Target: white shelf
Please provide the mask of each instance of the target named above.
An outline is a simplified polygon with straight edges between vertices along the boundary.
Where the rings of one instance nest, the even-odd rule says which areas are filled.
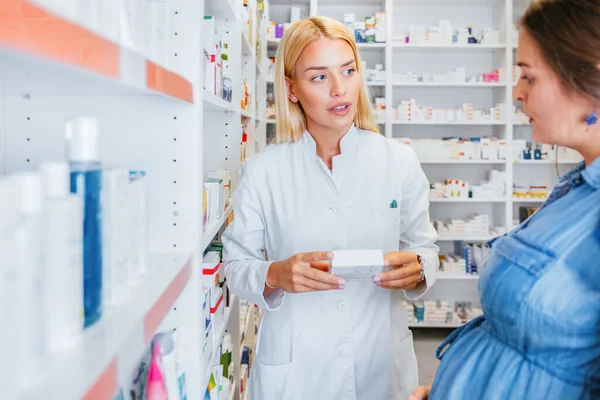
[[[533,199],[527,198],[529,199],[519,198],[513,198],[512,201],[516,204],[544,204],[542,203],[546,202],[547,198],[543,199]]]
[[[6,77],[6,85],[2,91],[7,95],[21,96],[25,93],[34,96],[135,96],[155,95],[165,97],[187,104],[194,104],[194,85],[182,75],[132,50],[128,47],[115,42],[81,24],[72,21],[33,3],[10,0],[4,2],[5,11],[14,8],[15,12],[3,15],[2,26],[12,26],[16,29],[0,29],[0,64]],[[48,35],[50,24],[52,31],[61,34]],[[21,7],[27,7],[22,13]]]
[[[479,280],[479,275],[456,274],[443,273],[439,273],[435,276],[437,280]]]
[[[458,87],[463,88],[504,88],[507,86],[503,83],[499,83],[475,82],[477,83],[469,82],[427,82],[409,83],[395,82],[392,86],[399,87],[437,87],[441,88],[445,87],[452,88]]]
[[[203,253],[210,244],[212,240],[222,227],[225,223],[232,211],[232,207],[230,205],[225,211],[222,217],[218,220],[207,226],[205,231],[203,232],[202,249]]]
[[[501,44],[496,45],[474,44],[460,45],[456,44],[450,45],[412,44],[408,44],[395,42],[393,45],[394,50],[403,51],[452,51],[465,52],[469,51],[478,52],[485,52],[506,49],[506,46]]]
[[[240,16],[240,12],[235,10],[230,0],[220,0],[218,1],[205,1],[205,11],[204,15],[211,15],[218,19],[222,19],[228,22],[232,22],[237,25],[241,25]]]
[[[253,55],[254,53],[253,49],[250,43],[249,38],[246,34],[244,29],[242,29],[242,54],[247,55]],[[220,0],[223,1],[225,0]]]
[[[505,125],[505,122],[499,121],[461,121],[457,122],[437,121],[398,121],[397,120],[393,121],[393,125],[444,125],[467,126],[496,126]]]
[[[118,386],[118,370],[132,373],[138,365],[143,352],[147,349],[160,324],[172,307],[187,284],[192,274],[192,260],[189,254],[150,254],[147,277],[137,288],[133,289],[126,303],[120,306],[105,309],[102,319],[95,325],[85,331],[82,341],[71,351],[49,359],[44,362],[44,369],[41,375],[31,378],[38,380],[32,390],[23,395],[22,399],[62,399],[99,398],[104,394],[117,392]],[[132,349],[139,349],[139,353],[132,357]]]
[[[262,121],[264,121],[268,124],[276,124],[276,119],[265,119]]]
[[[231,112],[235,111],[232,103],[225,100],[211,93],[204,89],[203,93],[204,111],[213,112],[220,112],[227,111]]]
[[[567,165],[576,165],[582,162],[584,160],[574,161],[576,160],[570,161],[560,161],[556,162],[552,160],[516,160],[515,159],[514,164],[531,165],[546,165],[550,164]]]
[[[474,160],[468,159],[470,160],[423,160],[419,162],[422,164],[445,165],[449,164],[480,165],[504,165],[506,162],[506,160]]]
[[[246,312],[244,325],[241,331],[241,336],[243,337],[243,341],[240,337],[240,346],[243,353],[243,348],[244,348],[247,337],[247,332],[251,315],[251,309],[252,305],[250,304]]]
[[[488,242],[488,241],[493,239],[493,237],[474,237],[462,236],[464,237],[459,236],[449,237],[450,236],[444,237],[443,236],[438,238],[437,242],[446,241],[461,241],[466,242],[481,243]]]
[[[386,45],[385,43],[356,43],[357,48],[360,49],[385,49]]]
[[[367,81],[367,85],[371,87],[385,87],[386,85],[386,83],[384,82],[379,82]]]
[[[242,110],[241,113],[243,117],[248,118],[253,118],[255,117],[246,110]]]
[[[508,199],[477,199],[473,198],[465,199],[447,199],[443,198],[445,199],[429,199],[430,204],[431,203],[506,203]]]
[[[422,322],[419,322],[415,323],[410,323],[408,324],[409,328],[444,328],[453,329],[458,328],[464,325],[465,324],[459,323],[432,323]]]

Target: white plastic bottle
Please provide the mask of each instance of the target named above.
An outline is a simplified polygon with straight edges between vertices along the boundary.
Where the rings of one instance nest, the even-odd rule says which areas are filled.
[[[18,353],[17,364],[17,381],[19,390],[26,389],[28,384],[32,382],[31,376],[36,376],[40,366],[39,362],[44,353],[45,334],[44,336],[42,301],[41,302],[42,280],[41,225],[42,192],[40,175],[32,173],[23,173],[13,175],[18,197],[18,224],[15,237],[16,241],[17,275],[17,292],[16,310],[17,349]]]
[[[43,279],[44,289],[42,296],[43,300],[48,352],[55,353],[67,350],[75,346],[80,340],[84,325],[83,313],[83,206],[79,196],[70,193],[70,168],[66,162],[48,162],[40,165],[44,199],[42,228],[43,232],[42,242],[44,257]]]
[[[3,360],[0,364],[0,386],[3,396],[10,399],[16,395],[15,365],[17,360],[17,350],[15,345],[18,335],[17,330],[13,328],[16,326],[15,300],[17,295],[17,283],[16,279],[17,265],[15,250],[15,233],[17,226],[17,207],[18,201],[15,186],[12,179],[0,179],[0,320],[4,328],[0,329],[0,343],[4,343],[1,353]]]

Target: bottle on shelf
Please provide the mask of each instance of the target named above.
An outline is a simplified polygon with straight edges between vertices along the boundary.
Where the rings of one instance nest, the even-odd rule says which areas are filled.
[[[77,117],[68,121],[66,126],[67,154],[71,169],[70,178],[70,192],[80,196],[83,204],[83,268],[84,324],[86,328],[91,326],[100,320],[102,313],[102,283],[103,273],[101,203],[102,172],[98,152],[97,140],[98,136],[98,124],[97,119],[88,117]]]

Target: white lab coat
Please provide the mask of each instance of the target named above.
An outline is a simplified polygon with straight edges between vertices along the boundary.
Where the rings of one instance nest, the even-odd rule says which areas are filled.
[[[239,183],[233,197],[234,221],[223,234],[225,274],[230,290],[265,309],[257,340],[249,387],[249,400],[406,400],[419,383],[412,338],[401,305],[401,291],[382,290],[370,281],[348,282],[345,290],[292,294],[280,290],[264,299],[263,294],[267,271],[272,260],[282,260],[300,252],[358,249],[409,250],[421,255],[426,261],[427,286],[433,285],[439,264],[436,232],[430,222],[428,208],[428,182],[412,148],[374,133],[353,127],[341,140],[341,154],[334,158],[331,172],[316,154],[316,143],[307,131],[299,142],[273,145],[245,162],[241,169]],[[420,297],[428,288],[422,287],[406,292],[411,300]],[[395,198],[399,208],[389,208]]]

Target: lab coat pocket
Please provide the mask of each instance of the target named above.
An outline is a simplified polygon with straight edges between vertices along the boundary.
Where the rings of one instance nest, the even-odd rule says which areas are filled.
[[[256,355],[261,364],[266,367],[273,367],[291,363],[292,359],[292,343],[293,323],[291,313],[282,310],[274,312],[265,312],[258,336],[257,342]]]
[[[397,339],[393,338],[393,361],[392,390],[393,396],[391,400],[406,400],[418,386],[418,367],[414,349],[412,332],[409,331],[407,336],[403,339]]]
[[[387,208],[383,209],[374,209],[374,219],[376,227],[376,233],[378,240],[378,247],[386,253],[392,251],[399,251],[400,229],[400,208]]]

